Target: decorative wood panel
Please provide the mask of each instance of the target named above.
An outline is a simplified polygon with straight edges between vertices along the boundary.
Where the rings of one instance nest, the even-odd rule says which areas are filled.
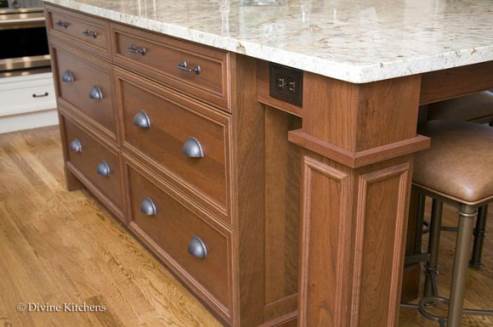
[[[407,201],[410,167],[409,162],[361,175],[358,179],[358,188],[355,233],[355,254],[353,278],[352,310],[351,327],[363,326],[367,327],[396,326],[399,289],[403,251],[403,246],[405,238],[404,231],[406,220]],[[381,194],[387,194],[383,198]]]
[[[309,156],[305,156],[303,160],[303,190],[301,240],[303,244],[301,262],[299,318],[301,326],[343,326],[344,314],[343,314],[345,298],[344,281],[347,265],[344,261],[346,255],[347,233],[351,218],[351,210],[348,206],[349,193],[351,189],[351,178],[348,173],[330,166]],[[311,264],[314,260],[317,264]]]

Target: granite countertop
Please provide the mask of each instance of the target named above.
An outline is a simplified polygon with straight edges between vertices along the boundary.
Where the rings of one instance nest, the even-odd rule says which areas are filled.
[[[45,0],[47,2],[145,29],[261,59],[278,63],[353,83],[364,83],[488,61],[493,60],[493,0],[278,0],[276,5],[255,6],[247,3],[255,0]]]

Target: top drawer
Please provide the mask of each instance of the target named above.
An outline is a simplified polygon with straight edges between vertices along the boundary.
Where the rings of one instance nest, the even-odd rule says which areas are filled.
[[[80,41],[104,55],[109,57],[109,48],[110,44],[109,39],[109,24],[102,20],[60,9],[48,6],[46,10],[47,22],[47,28],[49,32],[57,36],[68,36],[76,39],[76,44]]]
[[[114,61],[128,69],[139,72],[198,99],[220,107],[230,112],[229,88],[228,79],[229,70],[228,65],[228,52],[203,46],[169,37],[158,35],[119,25],[112,24],[112,32],[114,37],[115,47]]]

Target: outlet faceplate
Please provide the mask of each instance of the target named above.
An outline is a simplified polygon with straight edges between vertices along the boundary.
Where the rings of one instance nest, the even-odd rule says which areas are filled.
[[[299,107],[302,107],[303,81],[303,71],[296,69],[272,63],[269,63],[269,88],[270,96],[279,100],[284,101]]]

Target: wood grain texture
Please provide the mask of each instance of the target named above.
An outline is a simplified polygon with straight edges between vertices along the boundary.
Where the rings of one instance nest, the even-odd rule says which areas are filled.
[[[113,103],[113,90],[111,74],[111,66],[105,62],[96,58],[85,52],[81,52],[52,37],[50,40],[50,52],[52,56],[52,61],[54,69],[55,86],[57,93],[59,103],[63,104],[68,108],[79,113],[92,123],[94,127],[99,129],[115,141],[117,133],[116,114]],[[99,87],[104,95],[102,101],[97,101],[89,97],[90,92],[93,87]],[[63,75],[67,71],[72,72],[75,79],[73,83],[66,83],[62,81]]]
[[[233,236],[234,253],[233,251],[235,288],[235,308],[237,313],[233,326],[256,326],[264,321],[263,311],[264,307],[265,274],[264,257],[265,242],[264,165],[264,114],[261,107],[255,100],[256,81],[255,66],[255,61],[249,58],[235,55],[232,61],[232,100],[235,105],[235,111],[232,122],[233,138],[232,161],[239,164],[232,166],[232,203],[233,225],[237,231]]]
[[[179,272],[178,276],[203,297],[211,305],[216,306],[226,321],[231,319],[231,248],[230,233],[206,218],[199,209],[193,207],[164,185],[158,182],[154,176],[146,176],[135,167],[126,164],[126,173],[129,179],[130,209],[130,229],[143,239],[145,243],[156,251],[171,268]],[[208,252],[207,257],[199,260],[188,253],[188,245],[194,236],[199,237],[204,243]],[[141,213],[140,209],[141,201],[146,197],[151,198],[156,206],[158,213],[154,216],[148,216]]]
[[[348,300],[348,283],[350,272],[348,265],[351,254],[348,250],[351,238],[351,204],[350,193],[352,189],[352,177],[347,169],[331,166],[317,158],[310,157],[305,155],[303,159],[301,238],[302,249],[300,267],[299,326],[347,326]]]
[[[219,112],[208,106],[184,97],[181,94],[119,69],[114,70],[118,109],[122,120],[122,129],[123,147],[138,157],[143,158],[172,178],[179,180],[180,187],[187,189],[224,214],[224,220],[229,223],[230,193],[230,152],[231,118],[226,114]],[[191,137],[196,138],[201,144],[205,154],[204,158],[187,158],[183,153],[183,145]],[[151,121],[151,128],[145,129],[135,126],[133,119],[140,112],[145,112]]]
[[[212,327],[221,325],[189,291],[137,241],[97,202],[85,191],[68,192],[64,186],[62,149],[57,128],[45,128],[36,130],[0,136],[0,257],[0,275],[0,325],[13,326],[167,326],[201,326]],[[16,311],[16,304],[29,302],[61,304],[65,302],[103,304],[109,309],[103,313],[21,313]]]
[[[230,54],[224,51],[158,34],[114,23],[111,23],[114,61],[116,64],[130,68],[131,71],[140,73],[148,77],[159,81],[186,94],[222,108],[231,112],[230,77],[229,61]],[[200,66],[200,74],[185,72],[176,67],[186,59],[190,67]],[[132,46],[142,47],[146,49],[145,55],[133,54],[127,49]]]
[[[66,164],[72,173],[78,175],[79,179],[83,175],[86,186],[90,187],[87,183],[96,188],[101,196],[101,200],[105,202],[107,201],[111,202],[110,206],[114,208],[120,218],[123,218],[123,199],[122,174],[119,154],[109,147],[99,141],[86,130],[84,130],[74,122],[69,120],[65,116],[60,116],[63,121],[64,132],[67,138],[67,142],[65,146],[69,148],[72,141],[79,140],[82,146],[82,152],[75,152],[69,149],[67,150],[67,159]],[[102,176],[97,173],[97,166],[104,161],[108,163],[111,171],[109,176]]]
[[[449,99],[466,95],[485,90],[493,89],[493,62],[487,62],[478,64],[438,71],[427,73],[422,75],[422,80],[420,100],[420,104],[424,105]]]
[[[265,106],[265,211],[266,216],[265,223],[265,274],[266,286],[265,293],[266,309],[265,313],[266,317],[273,317],[278,315],[277,311],[296,310],[296,296],[298,289],[298,265],[300,198],[299,190],[300,186],[300,172],[301,154],[299,148],[286,140],[287,132],[301,127],[301,119],[280,111]]]
[[[300,133],[313,144],[322,145],[325,150],[338,149],[343,151],[315,151],[325,156],[316,155],[309,144],[302,141],[296,143],[305,147],[302,195],[302,226],[300,293],[299,298],[299,326],[397,326],[397,312],[399,305],[409,190],[412,171],[412,153],[428,146],[430,141],[416,136],[420,83],[419,76],[358,85],[323,78],[306,73],[304,78],[315,86],[303,101],[311,110],[303,112],[303,124]],[[341,163],[340,153],[351,159],[364,158],[358,166],[355,161]],[[329,94],[325,97],[317,97],[316,94]]]
[[[106,20],[94,17],[84,14],[80,14],[51,5],[45,5],[45,13],[47,20],[47,29],[49,34],[85,48],[94,53],[105,57],[109,57],[110,51],[110,28],[109,24]],[[96,33],[95,37],[85,34],[88,31]],[[60,22],[69,24],[64,27],[56,24]]]
[[[398,311],[400,303],[401,267],[403,263],[405,236],[405,231],[407,227],[408,194],[412,177],[410,164],[406,159],[404,163],[393,165],[358,176],[358,200],[356,212],[355,249],[355,254],[353,278],[353,290],[351,326],[369,326],[373,327],[384,326],[397,326]],[[382,199],[381,194],[386,194],[386,198]]]

